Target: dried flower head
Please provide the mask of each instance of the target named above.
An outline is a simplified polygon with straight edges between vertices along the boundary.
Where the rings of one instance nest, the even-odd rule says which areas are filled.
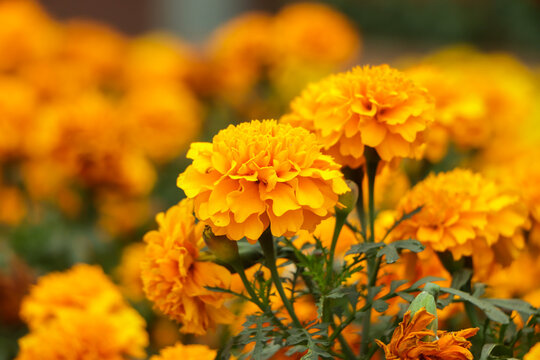
[[[269,225],[274,236],[292,236],[302,229],[312,231],[320,221],[330,216],[338,200],[338,195],[349,191],[339,167],[330,156],[322,154],[314,135],[302,128],[295,128],[287,124],[278,124],[275,120],[254,121],[236,126],[230,126],[216,135],[211,143],[193,143],[187,156],[194,161],[178,179],[178,186],[185,191],[188,198],[193,198],[195,211],[198,218],[208,224],[216,235],[225,235],[234,241],[245,237],[254,243]]]
[[[403,320],[395,330],[391,338],[391,342],[387,345],[376,339],[377,344],[383,349],[387,360],[472,360],[473,356],[469,350],[471,344],[467,339],[477,334],[478,328],[472,328],[454,332],[437,331],[438,339],[434,341],[424,341],[426,336],[435,336],[434,332],[426,328],[433,320],[435,316],[429,313],[424,308],[419,311],[411,318],[410,310],[405,314]]]
[[[382,161],[389,161],[395,158],[420,157],[424,146],[424,134],[426,129],[433,121],[433,101],[425,89],[408,78],[402,73],[386,65],[357,67],[350,71],[331,76],[308,86],[291,104],[291,113],[284,116],[281,120],[296,126],[302,126],[316,134],[325,151],[334,156],[339,163],[354,168],[364,164],[364,146],[375,148]]]

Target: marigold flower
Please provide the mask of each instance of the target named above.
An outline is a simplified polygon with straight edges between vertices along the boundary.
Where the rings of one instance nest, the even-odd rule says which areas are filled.
[[[144,288],[147,298],[153,302],[155,307],[173,319],[183,324],[181,331],[186,333],[205,334],[208,329],[214,327],[216,323],[227,323],[232,321],[232,314],[224,307],[224,302],[228,296],[226,294],[207,290],[206,286],[225,288],[230,288],[231,274],[224,267],[208,262],[198,262],[199,250],[205,245],[202,236],[203,223],[195,224],[192,201],[185,199],[165,212],[157,215],[156,219],[160,228],[147,233],[144,238],[146,244],[146,259],[141,263],[142,270],[141,274]]]
[[[427,326],[435,319],[435,316],[429,313],[425,309],[421,309],[411,318],[411,312],[409,311],[404,315],[404,319],[394,331],[390,343],[387,345],[376,339],[377,344],[383,349],[387,360],[473,360],[473,356],[469,350],[471,344],[467,339],[477,334],[478,328],[472,328],[454,332],[437,331],[438,339],[434,341],[422,341],[427,336],[436,336],[433,331],[427,330]]]
[[[360,46],[359,35],[353,25],[345,16],[326,5],[319,3],[294,3],[283,8],[276,16],[274,20],[273,37],[276,43],[276,50],[285,63],[289,59],[308,64],[314,63],[341,64],[349,62],[356,56]]]
[[[194,206],[197,217],[208,224],[216,235],[225,235],[234,241],[245,237],[254,243],[269,225],[274,236],[292,236],[302,229],[310,231],[322,220],[330,216],[338,200],[338,195],[349,191],[339,167],[330,156],[322,154],[314,135],[302,128],[297,128],[271,120],[254,121],[236,126],[230,126],[216,135],[211,143],[193,143],[187,156],[195,161],[178,177],[178,186],[183,189],[188,197],[194,199]]]
[[[390,161],[395,158],[413,157],[417,158],[421,156],[423,147],[425,130],[433,121],[433,101],[425,89],[421,87],[397,70],[391,68],[387,65],[357,67],[350,71],[331,76],[308,86],[291,104],[291,113],[284,116],[281,120],[296,126],[301,126],[315,133],[326,152],[334,156],[339,163],[354,168],[364,164],[364,146],[374,147],[383,161]]]
[[[70,270],[63,272],[53,272],[41,277],[36,285],[32,287],[29,294],[24,300],[21,307],[21,318],[33,329],[39,327],[56,318],[63,312],[76,310],[85,313],[102,313],[111,315],[127,306],[119,290],[103,272],[100,267],[84,264],[74,265]]]
[[[179,359],[192,360],[214,360],[218,351],[210,349],[207,345],[194,344],[190,345],[185,345],[178,343],[173,346],[168,347],[160,351],[160,355],[155,355],[150,358],[150,360],[175,360]]]
[[[82,311],[73,311],[63,312],[57,317],[45,325],[33,330],[19,340],[20,351],[15,360],[32,360],[36,359],[51,360],[74,359],[105,360],[125,360],[145,357],[144,349],[148,344],[147,334],[144,330],[144,320],[135,310],[127,308],[119,315],[111,316],[105,313],[89,313]],[[80,280],[79,285],[88,280]]]
[[[456,260],[464,256],[472,256],[476,276],[482,278],[492,270],[494,260],[507,266],[524,245],[522,229],[527,219],[527,212],[520,200],[519,196],[500,187],[496,183],[468,170],[456,169],[449,172],[430,176],[418,184],[405,195],[397,206],[399,215],[408,213],[422,206],[421,211],[398,225],[391,233],[392,239],[403,239],[412,238],[417,239],[425,245],[438,252],[450,251]]]

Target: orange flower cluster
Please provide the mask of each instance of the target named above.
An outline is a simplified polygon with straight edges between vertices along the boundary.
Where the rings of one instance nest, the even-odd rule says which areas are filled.
[[[110,194],[149,207],[145,199],[155,182],[154,162],[161,163],[172,160],[187,148],[187,144],[198,134],[200,127],[200,106],[185,81],[190,55],[183,45],[172,39],[155,33],[131,40],[101,24],[83,21],[57,22],[48,17],[36,2],[28,0],[0,1],[0,51],[5,54],[0,61],[0,114],[0,170],[7,163],[16,175],[10,177],[23,180],[15,185],[25,188],[32,200],[47,200],[55,202],[69,215],[75,216],[83,203],[77,189],[81,188],[95,193],[96,202],[106,217],[122,218],[116,211],[106,211],[122,202],[109,200]],[[13,218],[0,221],[13,222],[22,217],[15,212]],[[4,185],[0,185],[0,192],[4,190]]]
[[[357,67],[349,72],[333,75],[309,86],[291,104],[291,113],[284,116],[281,120],[296,126],[301,126],[315,133],[327,153],[333,156],[340,164],[355,168],[364,164],[364,147],[367,146],[375,149],[382,160],[388,162],[397,158],[420,158],[424,145],[424,135],[427,128],[433,121],[433,101],[425,89],[411,80],[402,73],[386,65]]]
[[[38,284],[32,288],[29,295],[22,302],[21,316],[27,323],[32,332],[19,340],[20,350],[17,360],[35,359],[54,360],[87,358],[91,359],[120,360],[133,357],[140,358],[145,356],[144,350],[148,342],[148,337],[144,329],[145,325],[144,319],[124,301],[119,291],[99,267],[81,264],[63,273],[51,273],[39,279]]]
[[[480,175],[464,169],[456,169],[449,172],[429,176],[409,191],[401,200],[397,207],[399,218],[402,214],[409,213],[421,206],[421,211],[412,217],[400,223],[390,235],[395,240],[411,238],[417,239],[430,248],[438,252],[450,251],[456,260],[464,256],[472,257],[476,276],[482,280],[493,269],[494,264],[508,265],[524,246],[523,229],[527,219],[527,211],[517,194],[508,191]]]
[[[194,161],[178,179],[178,186],[185,191],[188,198],[193,198],[196,216],[211,226],[215,235],[225,235],[234,241],[245,237],[252,242],[256,242],[269,225],[274,236],[292,236],[302,229],[312,231],[319,222],[331,215],[340,195],[349,191],[337,164],[328,156],[322,154],[314,135],[304,129],[278,123],[273,120],[255,121],[224,129],[214,137],[212,143],[193,143],[187,156]]]
[[[211,287],[230,288],[231,274],[224,268],[214,263],[197,261],[200,251],[204,246],[202,235],[203,223],[195,224],[192,201],[183,199],[179,204],[172,207],[164,213],[158,214],[156,218],[160,229],[146,233],[144,239],[146,246],[146,256],[143,262],[141,275],[145,292],[148,299],[152,301],[155,307],[168,316],[182,324],[181,332],[203,335],[218,323],[229,323],[234,318],[224,305],[227,294],[206,290],[206,286]]]
[[[387,345],[376,339],[377,344],[383,349],[387,360],[473,360],[473,356],[469,350],[471,344],[467,339],[475,335],[479,329],[475,328],[466,329],[456,332],[437,331],[437,335],[426,327],[434,320],[435,316],[429,313],[425,309],[421,309],[411,318],[411,312],[409,311],[405,314],[403,320],[396,329],[392,335],[391,342]],[[438,339],[433,341],[425,341],[426,336],[434,337],[438,335]]]
[[[227,23],[216,31],[209,45],[207,71],[210,75],[206,81],[213,84],[215,93],[235,105],[241,111],[254,107],[252,103],[257,97],[257,89],[266,81],[270,80],[270,87],[276,90],[275,96],[287,102],[309,81],[318,79],[351,63],[358,56],[360,45],[359,34],[346,17],[324,4],[308,3],[297,3],[286,6],[274,16],[263,12],[255,12],[244,14]],[[262,100],[267,103],[257,105],[270,111],[268,100]]]
[[[460,148],[465,150],[476,149],[483,149],[500,140],[515,137],[517,131],[532,114],[535,92],[535,85],[532,73],[516,59],[507,54],[484,54],[468,47],[454,47],[439,52],[425,58],[418,64],[407,71],[409,75],[428,89],[435,99],[436,106],[435,117],[435,128],[427,139],[428,143],[427,156],[433,162],[439,161],[446,153],[450,140]]]

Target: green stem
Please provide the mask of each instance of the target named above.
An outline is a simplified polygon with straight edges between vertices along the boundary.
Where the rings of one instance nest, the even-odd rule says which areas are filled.
[[[339,236],[344,225],[346,220],[346,216],[340,216],[336,215],[336,220],[329,256],[327,266],[326,283],[329,284],[333,276],[333,268],[334,262],[335,250]]]
[[[345,339],[342,334],[339,334],[337,337],[340,343],[343,353],[347,359],[352,359],[352,360],[356,359],[356,356]],[[335,324],[334,327],[335,329]]]
[[[369,242],[375,242],[375,234],[374,230],[375,226],[375,201],[374,197],[375,183],[377,168],[380,159],[375,149],[365,147],[366,171],[368,183],[368,200],[370,231]],[[368,350],[370,342],[371,312],[372,304],[368,303],[368,308],[364,315],[362,323],[362,331],[361,354],[369,354]],[[372,255],[367,259],[368,273],[368,280],[367,284],[368,294],[367,298],[369,302],[371,298],[371,289],[375,286],[380,265],[380,258],[376,258]]]
[[[364,206],[364,197],[363,184],[364,172],[363,167],[360,167],[356,169],[345,168],[344,171],[346,173],[346,177],[356,183],[358,188],[358,198],[356,206],[357,214],[360,222],[361,230],[361,234],[365,237],[367,232],[366,225],[366,216]]]
[[[275,251],[274,240],[269,227],[262,235],[259,240],[265,257],[266,265],[270,271],[272,279],[277,290],[282,300],[284,305],[292,320],[294,325],[299,328],[303,328],[299,320],[296,315],[293,307],[291,303],[286,295],[280,279],[276,264],[276,256]]]
[[[282,330],[286,330],[286,328],[280,320],[276,316],[273,311],[264,305],[260,300],[258,296],[255,292],[245,273],[243,266],[237,262],[233,262],[232,267],[237,271],[244,286],[251,298],[251,301],[257,305],[263,313],[271,316],[276,325],[280,327]]]

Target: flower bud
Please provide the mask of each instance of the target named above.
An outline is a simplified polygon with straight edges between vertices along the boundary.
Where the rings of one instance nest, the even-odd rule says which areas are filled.
[[[438,328],[438,323],[436,302],[440,287],[438,284],[428,283],[424,286],[424,290],[414,298],[408,309],[411,313],[411,318],[418,311],[423,308],[425,308],[427,312],[435,316],[434,320],[429,324],[427,328],[433,331],[436,335]]]
[[[357,200],[358,202],[359,192],[358,187],[356,183],[350,180],[346,180],[347,185],[351,191],[345,193],[339,196],[338,204],[336,207],[336,216],[342,216],[346,217],[356,206]]]
[[[230,264],[237,261],[239,257],[238,245],[236,241],[228,239],[226,236],[217,236],[214,234],[209,226],[206,226],[203,232],[203,238],[205,242],[209,249],[213,252],[217,259]]]

